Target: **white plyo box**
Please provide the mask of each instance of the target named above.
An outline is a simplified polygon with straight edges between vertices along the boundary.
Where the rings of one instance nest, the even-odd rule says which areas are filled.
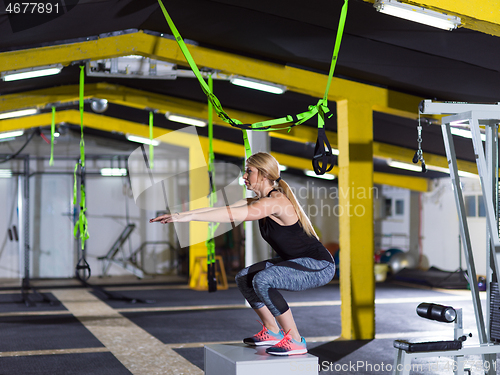
[[[265,352],[266,346],[256,347],[251,347],[244,344],[211,344],[205,346],[205,357],[204,361],[205,375],[292,375],[318,375],[319,367],[319,361],[318,357],[308,354],[287,356],[278,356],[270,355]]]

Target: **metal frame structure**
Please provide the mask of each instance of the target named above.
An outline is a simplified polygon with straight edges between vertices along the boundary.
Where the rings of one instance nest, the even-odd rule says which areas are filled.
[[[20,232],[19,253],[19,269],[22,274],[21,295],[23,303],[28,307],[36,307],[36,303],[31,296],[36,295],[37,302],[49,303],[51,305],[58,305],[61,303],[50,298],[45,294],[39,291],[31,285],[31,276],[30,271],[31,263],[30,261],[32,249],[30,243],[30,159],[29,155],[21,156],[24,160],[23,164],[24,172],[18,176],[18,223]]]
[[[500,103],[484,104],[449,102],[434,102],[430,100],[424,100],[419,107],[422,114],[449,115],[442,118],[442,131],[459,220],[461,242],[463,244],[480,345],[467,346],[457,351],[406,353],[403,357],[411,357],[405,359],[406,363],[410,363],[412,358],[435,356],[458,356],[470,354],[482,354],[483,364],[488,362],[490,366],[485,366],[485,373],[491,375],[496,373],[496,354],[500,352],[500,345],[495,345],[491,337],[490,319],[491,307],[491,282],[498,282],[499,278],[500,250],[500,243],[498,225],[498,127],[500,121]],[[486,315],[483,314],[477,282],[476,271],[467,221],[464,200],[458,172],[457,161],[451,130],[451,126],[457,124],[469,126],[471,133],[478,172],[485,204],[487,228],[487,300]],[[461,366],[456,366],[455,374],[464,374],[463,361]],[[481,127],[484,127],[486,137],[484,149],[481,137]],[[397,352],[396,365],[401,362],[401,353]],[[401,374],[409,373],[404,370],[396,373]]]

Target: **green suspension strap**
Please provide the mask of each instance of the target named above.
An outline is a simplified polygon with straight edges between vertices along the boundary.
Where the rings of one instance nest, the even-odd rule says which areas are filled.
[[[219,223],[210,222],[208,226],[208,234],[206,242],[207,250],[207,274],[208,292],[217,292],[216,268],[215,257],[215,239],[214,241],[215,232],[219,225]],[[209,198],[209,206],[213,208],[217,200],[215,181],[214,159],[213,142],[213,106],[209,99],[208,104],[208,135],[209,141],[208,164],[209,181],[210,185]],[[208,86],[211,92],[213,90],[213,82],[211,74],[208,75]]]
[[[77,190],[77,172],[80,167],[80,174],[81,178],[80,187],[80,208],[78,221],[75,223],[74,234],[75,238],[79,238],[81,243],[81,257],[78,262],[76,268],[76,274],[77,278],[80,278],[79,270],[88,270],[87,280],[90,276],[91,272],[90,267],[86,260],[85,241],[89,238],[87,218],[85,214],[86,208],[85,181],[85,149],[83,127],[84,99],[84,66],[80,66],[80,79],[79,102],[81,134],[80,145],[80,157],[79,162],[75,165],[74,174],[74,197],[73,204],[76,205],[78,197]]]
[[[50,166],[53,166],[54,162],[53,160],[54,144],[55,123],[56,106],[52,106],[52,110],[51,127],[51,151],[49,163]]]
[[[154,163],[154,161],[153,163],[154,155],[153,136],[153,111],[150,111],[149,114],[149,136],[150,140],[149,149],[149,153],[150,167],[152,171]]]
[[[321,175],[333,169],[333,151],[326,135],[324,127],[325,119],[324,120],[325,114],[329,112],[328,105],[328,95],[339,52],[347,14],[348,0],[344,0],[337,32],[336,40],[326,87],[323,99],[318,102],[318,135],[312,162],[314,171],[317,175]]]
[[[322,174],[333,169],[333,159],[332,150],[324,131],[324,115],[329,112],[327,104],[327,97],[334,71],[337,59],[344,28],[347,11],[348,0],[344,0],[344,4],[341,13],[333,56],[324,97],[318,101],[316,105],[309,106],[308,111],[295,115],[290,115],[277,119],[264,121],[251,124],[242,124],[240,120],[231,119],[223,109],[219,101],[211,91],[205,82],[188,49],[165,8],[161,0],[158,0],[160,6],[168,24],[182,52],[208,98],[220,118],[224,121],[235,127],[242,129],[245,146],[245,151],[247,158],[251,152],[245,132],[247,130],[269,131],[290,129],[294,126],[299,125],[318,114],[318,136],[313,161],[313,166],[317,174]],[[318,165],[321,160],[322,166]]]

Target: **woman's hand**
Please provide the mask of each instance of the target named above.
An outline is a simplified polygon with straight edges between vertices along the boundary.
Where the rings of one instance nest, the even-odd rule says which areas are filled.
[[[165,214],[149,220],[150,223],[155,222],[159,222],[163,224],[174,222],[189,222],[190,220],[191,214],[187,213],[173,213],[169,214]]]

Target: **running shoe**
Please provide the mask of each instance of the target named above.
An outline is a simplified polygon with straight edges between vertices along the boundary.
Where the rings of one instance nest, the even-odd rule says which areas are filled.
[[[258,333],[251,337],[243,339],[243,343],[254,346],[261,346],[266,345],[270,346],[274,345],[278,343],[282,340],[284,336],[281,330],[278,333],[274,333],[266,328],[263,323],[259,321],[262,325],[262,330]]]
[[[299,342],[293,339],[289,333],[289,331],[283,338],[280,342],[271,347],[266,349],[266,353],[274,355],[278,355],[285,356],[289,355],[306,354],[307,352],[307,346],[304,337],[301,337],[301,341]]]

